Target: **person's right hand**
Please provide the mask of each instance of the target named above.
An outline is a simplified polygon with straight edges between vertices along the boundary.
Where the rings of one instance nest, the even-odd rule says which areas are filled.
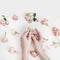
[[[39,51],[42,50],[43,50],[43,45],[42,38],[39,31],[36,29],[35,30],[35,35],[32,35],[32,40],[37,53],[41,52]]]

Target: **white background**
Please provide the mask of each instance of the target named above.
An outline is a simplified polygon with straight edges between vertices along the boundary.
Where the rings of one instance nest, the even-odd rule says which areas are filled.
[[[14,13],[18,15],[18,17],[19,15],[21,20],[24,16],[24,13],[27,12],[36,12],[38,15],[38,17],[44,17],[49,18],[47,19],[51,22],[52,26],[56,26],[60,28],[60,0],[0,0],[0,15],[4,14],[4,15],[8,16],[8,17],[13,15]],[[5,52],[6,53],[2,53],[3,51],[3,47],[0,51],[1,52],[0,56],[0,60],[19,60],[20,57],[18,56],[16,59],[16,55],[12,56],[14,55],[10,56],[11,55],[7,56],[9,55]],[[55,52],[57,53],[53,53],[53,55],[56,54],[52,59],[53,60],[60,60],[59,56],[60,52]],[[17,46],[18,46],[18,45],[17,44]],[[59,54],[58,55],[58,53],[59,53]],[[5,57],[5,55],[6,55],[6,56]],[[52,55],[51,54],[51,56],[52,56]],[[8,57],[8,58],[7,59],[7,57]],[[30,60],[31,60],[31,59],[30,58]]]
[[[34,11],[38,13],[39,17],[40,17],[40,16],[49,18],[51,21],[54,20],[57,22],[59,22],[60,18],[60,0],[0,0],[0,14],[2,14],[2,13],[6,15],[9,14],[7,15],[12,15],[13,13],[18,14],[21,18],[23,16],[24,12],[33,12]]]

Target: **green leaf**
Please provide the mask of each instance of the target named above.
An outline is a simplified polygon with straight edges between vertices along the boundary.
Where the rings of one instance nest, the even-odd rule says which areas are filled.
[[[3,20],[7,21],[5,20],[7,20],[5,16],[3,15],[2,14]]]
[[[36,13],[33,13],[33,16],[36,17]]]

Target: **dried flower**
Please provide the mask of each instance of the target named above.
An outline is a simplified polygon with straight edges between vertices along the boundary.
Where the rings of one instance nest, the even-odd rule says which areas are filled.
[[[49,21],[45,18],[44,17],[41,21],[41,24],[44,25],[49,26],[47,22]]]
[[[16,53],[16,51],[14,47],[9,47],[8,52],[11,53]]]
[[[31,22],[31,18],[30,13],[26,13],[25,16],[26,21],[29,23]]]
[[[18,19],[18,16],[14,15],[13,15],[12,19],[15,21],[19,20]]]
[[[53,41],[51,45],[52,46],[56,47],[54,48],[58,47],[59,43],[58,43],[54,41]]]
[[[53,27],[52,30],[54,36],[59,36],[60,34],[59,28],[58,30],[56,27]]]
[[[33,51],[30,51],[31,56],[36,57],[38,56],[37,52],[32,50]]]
[[[1,42],[6,43],[8,42],[8,38],[6,36],[6,31],[5,34],[1,41]]]
[[[4,15],[2,15],[3,19],[0,20],[0,24],[4,26],[7,25],[9,25],[9,23]]]

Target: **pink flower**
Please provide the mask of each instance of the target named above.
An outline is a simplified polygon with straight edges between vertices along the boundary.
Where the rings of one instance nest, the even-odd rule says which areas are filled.
[[[53,27],[52,30],[54,36],[59,36],[60,34],[59,30],[55,27]]]
[[[12,29],[12,35],[18,35],[21,34],[14,29]]]
[[[0,24],[4,26],[7,25],[9,25],[9,22],[4,20],[0,20]]]
[[[36,57],[39,55],[35,52],[37,51],[32,51],[34,50],[30,51],[31,56]]]
[[[59,45],[59,43],[55,42],[54,40],[51,45],[52,47],[53,45],[56,49]]]
[[[47,24],[48,20],[45,18],[44,17],[41,21],[42,26],[43,25],[47,25],[48,27],[48,22]]]
[[[15,15],[11,18],[15,21],[19,20],[18,19],[18,16]]]
[[[5,35],[2,39],[1,42],[6,43],[8,42],[8,38],[6,37],[6,33],[5,31]]]
[[[26,21],[29,23],[31,22],[31,20],[30,13],[26,13],[25,16]]]
[[[11,53],[16,53],[16,52],[15,48],[11,46],[12,47],[9,47],[8,51]]]
[[[0,19],[0,24],[4,26],[5,26],[5,21],[1,20]]]
[[[8,40],[5,36],[1,41],[1,42],[6,43],[8,42]]]
[[[49,40],[43,37],[42,40],[44,42],[45,42]]]
[[[9,25],[9,22],[7,21],[4,23],[7,25]]]

